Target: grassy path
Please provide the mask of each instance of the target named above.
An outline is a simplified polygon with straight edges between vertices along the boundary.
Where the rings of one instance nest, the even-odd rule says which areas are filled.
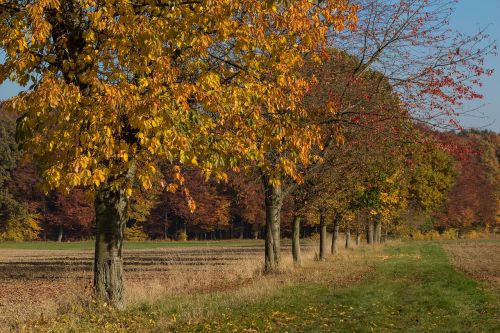
[[[438,243],[403,243],[402,245],[388,247],[385,251],[385,256],[368,279],[350,288],[341,288],[320,284],[297,285],[284,288],[268,299],[230,309],[210,321],[178,326],[173,329],[178,332],[385,332],[500,332],[499,312],[500,304],[499,296],[486,291],[476,282],[458,272],[451,266],[445,253]]]
[[[409,242],[386,247],[382,252],[365,252],[361,248],[357,261],[349,257],[315,265],[309,273],[316,272],[313,281],[332,281],[330,274],[336,274],[338,270],[351,271],[347,265],[356,263],[373,267],[363,273],[361,281],[355,282],[337,280],[342,286],[329,282],[279,284],[280,276],[268,278],[274,281],[273,287],[260,297],[251,292],[250,301],[238,290],[223,290],[213,293],[174,296],[149,304],[139,304],[121,312],[101,307],[80,308],[76,307],[64,311],[56,318],[45,320],[36,320],[18,331],[29,332],[243,332],[482,332],[500,332],[500,293],[466,276],[452,267],[440,243],[424,242]],[[490,253],[493,257],[499,253]]]

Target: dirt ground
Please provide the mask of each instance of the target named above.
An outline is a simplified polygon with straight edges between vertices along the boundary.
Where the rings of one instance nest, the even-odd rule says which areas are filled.
[[[93,251],[13,250],[1,249],[0,254],[0,326],[11,325],[13,321],[23,321],[28,317],[53,314],[57,309],[78,299],[91,299]],[[257,260],[261,251],[253,248],[230,248],[226,249],[210,248],[188,248],[182,249],[128,250],[124,254],[128,298],[148,300],[156,294],[165,294],[170,289],[183,289],[200,290],[214,288],[224,275],[228,282],[249,277],[251,273],[248,266],[238,272],[234,269],[236,262]]]
[[[481,281],[485,281],[495,289],[500,291],[500,241],[486,241],[465,240],[443,243],[443,247],[448,254],[453,265],[457,268],[473,278]]]
[[[124,250],[125,280],[127,293],[126,298],[127,304],[142,302],[151,302],[166,295],[184,294],[206,292],[239,286],[259,274],[263,259],[263,248],[248,246],[236,247],[195,247]],[[3,326],[12,328],[28,319],[53,315],[58,309],[70,307],[76,301],[84,302],[91,300],[93,260],[93,250],[40,250],[0,249],[0,333]],[[285,253],[291,252],[288,245],[281,250]]]

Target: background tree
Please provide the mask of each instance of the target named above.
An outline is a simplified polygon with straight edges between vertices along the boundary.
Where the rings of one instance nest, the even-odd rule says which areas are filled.
[[[38,225],[38,215],[30,213],[24,203],[17,201],[9,189],[8,184],[12,174],[18,163],[21,154],[15,141],[14,135],[15,129],[15,123],[13,119],[6,114],[2,103],[0,106],[0,240],[13,240],[17,241],[37,239],[40,229]]]

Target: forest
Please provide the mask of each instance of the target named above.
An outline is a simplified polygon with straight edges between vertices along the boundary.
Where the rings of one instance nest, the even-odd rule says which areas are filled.
[[[495,331],[489,291],[481,290],[473,281],[497,281],[496,266],[486,258],[463,265],[468,255],[480,257],[496,249],[500,216],[500,134],[486,129],[468,129],[461,121],[482,100],[482,83],[494,73],[485,60],[498,54],[488,28],[467,35],[450,26],[456,0],[201,0],[191,1],[177,0],[0,0],[0,84],[14,82],[23,88],[0,103],[0,284],[3,296],[30,299],[37,283],[55,282],[45,290],[77,291],[79,297],[52,323],[67,332],[68,308],[85,303],[84,320],[89,326],[79,326],[73,331],[93,331],[97,328],[112,331],[146,331],[177,324],[178,310],[169,309],[169,302],[137,305],[130,299],[154,285],[163,290],[178,285],[178,293],[231,292],[260,282],[284,297],[276,297],[275,307],[294,314],[286,317],[267,306],[268,327],[275,327],[274,315],[297,326],[292,330],[324,331],[341,312],[330,313],[324,305],[327,326],[294,318],[305,315],[289,307],[296,301],[300,309],[315,309],[314,298],[328,305],[331,285],[354,287],[339,291],[351,308],[365,308],[379,301],[357,296],[377,286],[391,300],[383,310],[389,317],[402,314],[400,330],[415,314],[401,310],[394,295],[405,293],[419,304],[410,311],[422,311],[427,299],[433,302],[421,329],[442,327],[436,289],[451,300],[462,297],[466,300],[453,319],[458,332],[468,324],[456,320],[484,305],[485,320],[471,316],[485,330]],[[256,324],[238,318],[239,308],[212,303],[219,296],[211,294],[210,316],[230,315],[246,329],[229,327],[223,318],[193,329],[189,316],[187,331],[245,331]],[[0,304],[0,311],[27,311],[15,298]],[[4,319],[14,331],[25,326],[0,313],[0,327]],[[356,317],[364,331],[375,327],[371,321]],[[286,287],[311,291],[301,299]],[[280,325],[276,328],[261,327],[256,331],[287,331]],[[41,312],[40,322],[31,323],[33,329],[47,324]],[[259,302],[249,313],[259,318]],[[434,289],[425,290],[425,280],[431,281]],[[415,282],[396,284],[412,276]],[[250,295],[267,290],[255,288]],[[255,270],[255,257],[262,259]]]
[[[355,146],[337,146],[338,154],[318,170],[312,179],[307,181],[285,198],[281,212],[282,237],[292,238],[294,218],[301,217],[301,238],[319,234],[321,208],[325,206],[329,229],[334,227],[332,214],[336,214],[340,231],[366,236],[367,221],[371,219],[382,222],[384,235],[388,237],[438,237],[448,231],[447,237],[457,238],[473,231],[490,232],[496,231],[500,205],[500,135],[494,132],[471,130],[455,132],[438,132],[422,126],[413,130],[420,141],[413,142],[400,140],[384,144],[392,147],[378,147],[366,141],[358,141]],[[206,180],[196,167],[183,169],[184,183],[196,207],[191,211],[185,193],[159,187],[150,192],[137,191],[131,199],[131,219],[125,231],[126,240],[206,240],[240,238],[263,238],[265,225],[264,187],[256,174],[231,171],[227,181]],[[39,240],[72,241],[94,238],[95,232],[95,214],[92,201],[82,188],[72,189],[68,194],[55,190],[45,192],[41,187],[34,162],[21,160],[21,150],[15,141],[15,121],[3,110],[1,114],[1,202],[0,239],[15,241]],[[385,156],[389,153],[395,156],[394,165],[381,165],[376,155]],[[164,164],[160,175],[168,179],[172,175],[172,164]],[[358,133],[351,133],[345,140],[363,140]]]

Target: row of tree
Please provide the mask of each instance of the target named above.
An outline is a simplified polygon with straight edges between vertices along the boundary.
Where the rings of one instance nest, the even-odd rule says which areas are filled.
[[[343,230],[350,229],[359,235],[365,228],[365,223],[370,217],[387,225],[387,232],[403,237],[417,231],[456,229],[461,233],[474,229],[493,228],[497,225],[500,208],[500,135],[488,131],[436,132],[423,127],[414,130],[412,140],[383,138],[375,139],[372,131],[369,138],[362,138],[363,132],[356,130],[342,135],[348,143],[337,147],[335,153],[287,196],[282,207],[282,236],[291,237],[298,217],[305,228],[300,234],[303,238],[317,232],[322,220],[320,214],[336,214]],[[185,193],[158,187],[151,191],[136,191],[131,199],[131,217],[124,236],[131,240],[160,239],[184,240],[189,239],[204,240],[238,238],[263,238],[265,219],[264,188],[257,174],[230,172],[227,182],[207,181],[196,167],[183,169],[184,183],[196,208],[191,211]],[[95,229],[95,214],[91,198],[82,188],[76,188],[66,194],[56,190],[44,194],[34,163],[20,160],[21,153],[15,141],[15,124],[3,109],[0,113],[1,160],[0,171],[0,239],[18,241],[39,239],[63,241],[94,238]],[[164,164],[161,171],[167,179],[172,173],[172,164]],[[397,228],[398,223],[406,226]],[[418,136],[420,141],[413,140]]]
[[[240,222],[264,220],[265,272],[273,272],[280,267],[280,245],[283,210],[290,212],[294,236],[299,235],[300,220],[319,223],[323,257],[327,225],[361,231],[366,222],[370,241],[381,238],[381,226],[397,225],[401,212],[413,208],[429,212],[442,202],[452,183],[452,160],[434,145],[436,134],[416,125],[416,121],[442,126],[455,123],[456,109],[464,101],[482,97],[475,92],[480,77],[492,73],[483,67],[483,56],[494,51],[484,32],[467,37],[448,28],[449,3],[445,0],[396,1],[390,0],[257,1],[253,0],[183,1],[103,1],[5,0],[0,3],[0,48],[5,56],[0,67],[0,83],[8,78],[31,88],[6,102],[6,108],[17,118],[16,137],[23,153],[33,160],[20,168],[29,175],[36,169],[43,183],[43,199],[30,201],[41,211],[39,221],[49,216],[49,210],[69,212],[57,225],[61,226],[72,216],[83,217],[77,202],[91,197],[96,239],[94,281],[97,298],[120,307],[123,297],[123,270],[122,247],[126,225],[133,236],[145,231],[149,221],[160,215],[163,236],[168,232],[165,221],[176,222],[181,230],[194,226],[198,230],[240,218]],[[37,228],[23,218],[25,229],[37,233]],[[294,253],[298,253],[298,237],[294,237]],[[64,225],[56,233],[64,237]],[[25,209],[34,222],[33,210]],[[11,213],[7,221],[16,222]]]

